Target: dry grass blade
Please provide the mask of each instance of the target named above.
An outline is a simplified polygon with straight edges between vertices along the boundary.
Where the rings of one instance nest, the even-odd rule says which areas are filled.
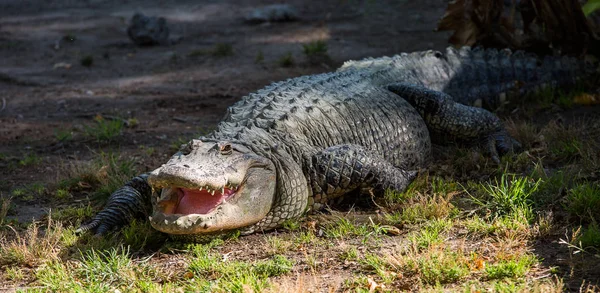
[[[23,235],[12,228],[17,237],[13,239],[4,238],[0,239],[0,264],[5,265],[22,265],[30,267],[36,267],[47,261],[58,260],[62,246],[61,243],[61,237],[63,230],[61,222],[54,222],[49,216],[46,230],[42,232],[38,223],[32,223]]]
[[[8,196],[10,197],[0,197],[0,225],[2,225],[3,224],[6,217],[10,208],[10,204],[12,200],[12,196]]]

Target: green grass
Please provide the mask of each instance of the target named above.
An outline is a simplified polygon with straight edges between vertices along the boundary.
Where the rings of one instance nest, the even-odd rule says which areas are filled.
[[[61,221],[61,222],[74,224],[76,226],[80,224],[85,219],[91,218],[94,215],[95,211],[90,205],[70,206],[57,209],[52,211],[52,218],[57,221]]]
[[[67,178],[60,180],[57,187],[65,192],[76,192],[87,191],[92,193],[94,197],[106,199],[113,192],[117,189],[123,186],[125,182],[140,174],[135,166],[135,160],[131,158],[127,158],[111,153],[101,152],[97,154],[95,159],[85,164],[73,166],[69,172]]]
[[[441,244],[445,238],[443,233],[452,227],[452,223],[450,220],[442,219],[440,220],[433,220],[428,223],[418,231],[415,232],[411,235],[408,238],[415,248],[421,250],[430,248],[433,245]]]
[[[354,223],[348,219],[343,217],[336,217],[336,219],[332,221],[328,221],[323,224],[323,235],[328,238],[342,239],[350,237],[360,237],[364,243],[370,240],[378,241],[380,235],[385,235],[387,232],[387,226],[377,224],[372,221],[368,224]]]
[[[11,191],[12,198],[19,199],[25,201],[32,201],[36,198],[39,198],[47,192],[46,187],[41,182],[35,182],[28,185],[16,188]]]
[[[515,215],[523,215],[529,220],[533,219],[532,201],[531,197],[537,190],[540,184],[540,180],[535,180],[531,178],[503,173],[500,178],[495,179],[493,183],[478,184],[474,187],[478,190],[481,197],[471,196],[472,201],[484,209],[493,218]]]
[[[307,58],[311,63],[318,63],[330,61],[330,58],[327,52],[328,51],[328,47],[326,42],[322,40],[317,40],[307,44],[303,44],[303,52]]]
[[[65,129],[55,129],[54,132],[55,139],[60,142],[66,142],[72,140],[73,136],[73,132],[71,130]]]
[[[119,154],[98,152],[94,159],[71,167],[57,184],[20,184],[9,178],[0,188],[0,280],[4,287],[43,292],[299,292],[322,291],[381,292],[561,292],[569,288],[600,289],[592,284],[599,261],[600,244],[598,175],[597,143],[585,135],[585,125],[549,122],[545,125],[517,122],[509,130],[523,139],[526,152],[504,158],[500,167],[473,149],[446,147],[438,154],[441,158],[413,182],[405,192],[388,192],[381,198],[375,197],[369,206],[356,205],[349,213],[327,211],[307,218],[287,221],[282,229],[240,238],[216,239],[205,245],[182,243],[152,229],[147,221],[138,220],[110,236],[76,235],[73,230],[82,222],[89,219],[100,208],[86,198],[105,199],[109,194],[138,173],[139,163],[128,153]],[[17,212],[24,199],[45,199],[52,207],[51,214],[30,226],[4,219]],[[155,155],[162,150],[140,146],[133,150],[138,154]],[[21,158],[0,155],[0,163],[17,165]],[[176,148],[190,140],[173,141]]]
[[[278,63],[281,67],[287,67],[285,68],[293,67],[295,64],[294,58],[290,52],[287,53],[279,58]]]
[[[341,253],[339,254],[339,258],[344,261],[355,261],[359,260],[360,253],[359,252],[356,247],[352,247],[349,247]]]
[[[547,172],[542,164],[543,163],[536,163],[530,177],[535,180],[539,180],[540,182],[537,192],[534,193],[531,198],[534,202],[534,204],[537,208],[541,208],[557,204],[565,192],[569,188],[572,183],[573,175],[568,172],[561,170],[557,170],[551,173]]]
[[[38,164],[42,161],[41,158],[36,154],[31,152],[23,155],[23,156],[18,162],[19,165],[25,167],[30,166],[34,166]]]
[[[579,185],[578,185],[569,190],[566,202],[566,209],[572,217],[576,218],[585,223],[600,222],[600,188],[597,184],[591,183],[584,183]]]
[[[310,43],[306,44],[303,45],[303,51],[305,55],[309,56],[321,54],[326,54],[328,49],[327,44],[326,42],[322,40],[317,40],[319,41],[314,41]]]
[[[134,220],[131,224],[123,228],[120,233],[122,237],[123,243],[132,249],[136,251],[145,249],[151,247],[158,247],[164,243],[166,239],[166,235],[157,231],[158,230],[153,229],[148,221],[144,221]]]
[[[212,55],[217,57],[221,57],[230,56],[234,54],[233,47],[231,44],[223,43],[217,43],[214,48],[212,52]]]
[[[470,271],[465,256],[459,252],[448,249],[449,250],[435,250],[408,260],[407,265],[409,269],[418,274],[420,281],[430,285],[452,283],[457,282],[469,275]]]
[[[131,257],[127,249],[121,248],[113,248],[106,251],[97,251],[93,249],[82,254],[81,260],[75,263],[64,263],[53,261],[46,264],[36,271],[36,276],[42,285],[48,290],[65,292],[70,291],[101,292],[114,291],[117,289],[121,291],[141,291],[156,281],[157,274],[144,260],[138,261],[132,261]]]
[[[269,259],[265,260],[260,260],[250,263],[232,260],[222,261],[220,257],[211,252],[210,246],[200,245],[195,245],[191,250],[193,257],[187,269],[197,277],[189,284],[190,288],[198,288],[194,290],[217,292],[244,292],[245,287],[259,292],[269,287],[267,280],[268,278],[285,274],[291,271],[293,262],[281,255],[276,255]]]
[[[574,107],[574,97],[584,92],[584,85],[578,83],[573,89],[566,91],[561,89],[557,89],[552,86],[546,86],[537,92],[533,92],[527,95],[517,102],[522,103],[525,105],[536,105],[539,107],[546,109],[552,107],[553,104],[564,109],[568,109]]]
[[[289,250],[292,245],[292,243],[281,238],[276,236],[266,236],[265,239],[266,244],[266,248],[269,254],[272,255],[280,254],[284,253]]]
[[[374,271],[381,279],[383,283],[387,284],[391,284],[397,276],[397,273],[392,270],[393,269],[390,265],[384,258],[377,255],[371,253],[367,253],[364,257],[360,259],[360,263],[362,264],[365,269]]]
[[[9,213],[11,208],[12,197],[10,196],[1,196],[0,194],[0,225],[1,227],[4,223],[6,219],[6,217]]]
[[[264,62],[264,53],[261,51],[259,51],[256,56],[255,59],[255,63],[260,64]]]
[[[202,49],[194,50],[189,53],[188,52],[188,57],[194,58],[204,56],[225,57],[234,55],[234,52],[232,44],[224,43],[217,43],[210,49]]]
[[[600,229],[598,223],[594,222],[578,236],[576,240],[580,247],[585,251],[590,251],[594,250],[597,255],[599,254],[600,250]]]
[[[495,279],[514,278],[520,278],[524,277],[527,272],[537,261],[536,257],[532,255],[525,255],[517,259],[506,260],[502,260],[496,263],[486,266],[485,271],[486,277],[491,280]]]
[[[111,142],[115,140],[122,133],[125,123],[122,119],[106,119],[101,116],[94,117],[94,123],[90,126],[84,126],[84,134],[86,137],[94,139],[99,142]]]

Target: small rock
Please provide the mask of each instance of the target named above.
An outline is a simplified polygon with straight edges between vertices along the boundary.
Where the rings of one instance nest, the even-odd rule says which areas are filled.
[[[55,69],[60,68],[70,69],[73,66],[69,63],[62,62],[54,64],[53,68]]]
[[[286,4],[275,4],[258,8],[254,10],[245,17],[246,22],[255,24],[267,22],[275,22],[294,21],[298,19],[298,14],[295,8],[290,5]]]
[[[127,30],[128,35],[135,44],[139,46],[166,45],[170,44],[169,39],[169,29],[167,26],[166,19],[162,17],[148,17],[140,13],[136,13],[132,18],[129,26]]]

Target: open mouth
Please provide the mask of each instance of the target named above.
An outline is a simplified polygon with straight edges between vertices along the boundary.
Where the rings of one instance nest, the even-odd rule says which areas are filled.
[[[234,196],[239,189],[238,185],[237,186],[223,187],[217,189],[208,187],[194,189],[178,187],[163,188],[162,192],[157,204],[162,213],[166,215],[175,214],[189,215],[190,214],[208,214],[221,204]]]

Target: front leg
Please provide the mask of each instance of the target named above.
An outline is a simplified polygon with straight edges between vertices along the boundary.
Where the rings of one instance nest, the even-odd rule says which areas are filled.
[[[382,192],[388,189],[399,191],[404,191],[408,185],[415,177],[417,172],[413,171],[407,171],[396,167],[379,155],[358,145],[347,144],[330,147],[312,156],[312,167],[309,171],[310,183],[312,189],[314,202],[308,204],[314,209],[318,209],[328,202],[345,194],[359,187],[372,187],[378,192]]]
[[[87,231],[91,231],[98,235],[104,234],[110,231],[127,225],[132,219],[147,216],[151,208],[150,207],[152,188],[147,182],[147,174],[134,177],[122,187],[116,190],[109,198],[104,208],[88,223],[76,230],[76,233],[82,233]]]
[[[404,98],[418,111],[425,121],[430,132],[432,142],[439,144],[446,144],[450,142],[475,143],[482,146],[495,162],[499,162],[499,156],[520,149],[520,144],[509,135],[500,119],[494,114],[484,109],[465,105],[456,102],[448,95],[442,92],[432,90],[419,86],[401,83],[388,85],[388,89]]]

